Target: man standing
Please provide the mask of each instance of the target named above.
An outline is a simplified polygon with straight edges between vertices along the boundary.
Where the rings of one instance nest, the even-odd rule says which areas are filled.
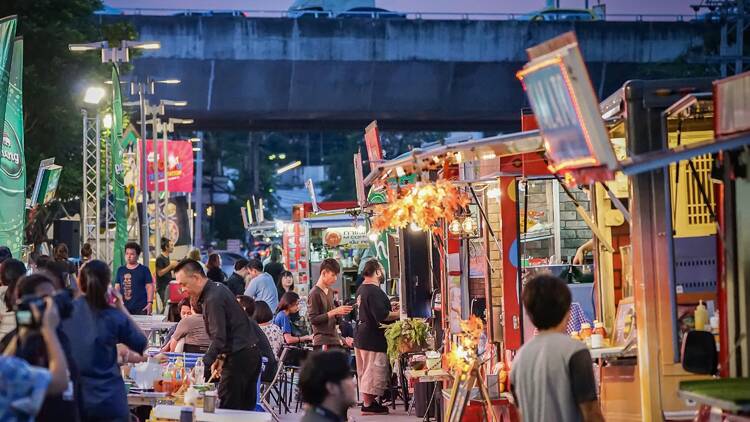
[[[311,290],[308,296],[308,314],[312,327],[314,348],[326,350],[331,347],[342,347],[342,341],[337,331],[337,317],[345,315],[351,312],[352,306],[343,306],[335,307],[333,286],[336,282],[340,269],[339,263],[334,259],[328,258],[321,263],[319,280]],[[343,341],[350,348],[353,343],[353,338],[347,338]]]
[[[231,276],[227,280],[227,286],[232,292],[236,296],[243,295],[246,287],[245,278],[247,275],[247,267],[248,261],[244,259],[240,259],[235,262],[234,271]]]
[[[369,259],[362,270],[363,284],[357,289],[358,317],[359,323],[355,338],[355,348],[356,366],[358,374],[359,388],[363,397],[363,404],[361,409],[363,414],[388,414],[388,408],[377,402],[377,398],[383,394],[388,387],[390,375],[387,354],[387,343],[381,323],[398,319],[400,313],[391,310],[390,300],[380,287],[380,283],[384,273],[380,263],[375,259]]]
[[[570,314],[571,294],[565,282],[557,277],[546,275],[540,275],[529,281],[523,289],[522,298],[523,305],[539,333],[522,347],[513,362],[510,378],[511,390],[524,420],[531,421],[598,422],[604,420],[597,398],[597,392],[590,354],[584,343],[571,338],[564,333]]]
[[[222,284],[209,281],[198,262],[190,259],[185,259],[178,264],[175,269],[176,278],[180,285],[203,308],[203,319],[211,343],[203,358],[205,365],[211,368],[211,375],[220,376],[218,391],[221,407],[226,409],[251,410],[255,408],[257,400],[256,388],[261,366],[261,356],[258,347],[258,338],[252,330],[247,315],[228,288]]]
[[[147,267],[138,263],[138,259],[141,253],[141,249],[139,244],[134,242],[128,242],[125,246],[125,256],[126,264],[118,268],[115,280],[115,287],[121,291],[126,309],[132,315],[149,315],[151,312],[151,306],[153,302],[153,281],[151,273]]]
[[[177,263],[173,261],[170,261],[169,255],[174,251],[174,246],[169,239],[162,237],[161,240],[161,254],[156,258],[155,265],[157,283],[156,281],[157,292],[163,303],[164,308],[169,304],[168,295],[168,287],[170,282],[173,278],[172,270],[176,267]]]
[[[302,367],[299,382],[299,391],[303,401],[309,406],[301,422],[346,422],[348,409],[356,403],[356,390],[349,363],[349,357],[344,353],[337,351],[329,352],[315,352],[308,357]]]
[[[278,291],[272,276],[267,273],[263,272],[263,266],[260,260],[255,259],[251,259],[246,266],[247,270],[247,276],[250,280],[244,295],[251,297],[256,301],[263,301],[267,303],[274,313],[278,306]]]

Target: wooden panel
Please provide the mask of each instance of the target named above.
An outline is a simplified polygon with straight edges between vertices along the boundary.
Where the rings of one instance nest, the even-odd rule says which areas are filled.
[[[600,401],[605,420],[610,421],[642,421],[641,412],[636,400],[640,396],[639,373],[637,365],[623,365],[621,366],[609,366],[602,368],[600,382]]]

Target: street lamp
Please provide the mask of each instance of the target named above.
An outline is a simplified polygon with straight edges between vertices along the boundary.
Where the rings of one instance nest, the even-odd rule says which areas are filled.
[[[108,113],[103,116],[102,123],[105,129],[111,129],[113,125],[113,117],[111,113]]]
[[[97,86],[93,86],[87,88],[85,92],[83,101],[88,104],[98,105],[105,96],[105,92],[104,88]]]
[[[84,52],[97,50],[101,50],[101,59],[102,63],[113,63],[116,67],[118,63],[125,63],[130,61],[129,49],[133,48],[137,49],[150,50],[159,49],[161,45],[158,41],[139,41],[125,40],[121,41],[120,46],[110,48],[107,40],[94,42],[78,44],[69,44],[69,50],[73,52]],[[141,220],[141,245],[143,253],[143,261],[147,266],[149,262],[149,228],[147,208],[148,202],[147,181],[145,165],[141,165],[140,172],[141,183],[143,187],[142,191],[143,217]],[[146,155],[145,136],[145,85],[142,83],[138,83],[138,91],[140,104],[141,134],[144,139],[141,148],[142,157],[145,159]],[[150,90],[153,94],[153,81],[148,81],[150,86]],[[131,94],[134,90],[135,86],[131,83]],[[165,83],[175,83],[176,80],[169,80]],[[87,135],[84,131],[84,143]]]

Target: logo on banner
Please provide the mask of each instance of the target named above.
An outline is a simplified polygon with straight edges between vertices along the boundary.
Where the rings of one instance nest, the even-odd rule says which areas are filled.
[[[2,140],[2,149],[0,155],[0,169],[10,178],[17,179],[21,176],[23,168],[21,162],[21,149],[18,137],[13,127],[6,121],[4,125],[4,128]]]

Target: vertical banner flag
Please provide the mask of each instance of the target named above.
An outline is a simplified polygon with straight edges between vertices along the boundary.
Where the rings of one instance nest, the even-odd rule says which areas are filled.
[[[117,67],[113,63],[112,74],[113,99],[112,106],[112,111],[113,121],[111,133],[111,174],[113,190],[115,223],[116,223],[115,235],[113,249],[113,268],[119,268],[124,262],[124,247],[128,237],[127,199],[126,199],[124,182],[123,139],[122,135],[123,127],[123,119],[122,102],[119,77],[119,73]]]
[[[16,16],[10,16],[5,18],[0,19],[0,121],[4,121],[7,97],[10,73],[13,45],[17,23]]]
[[[22,86],[23,62],[23,40],[19,38],[14,41],[11,61],[2,137],[2,144],[0,148],[0,219],[3,223],[0,227],[0,245],[8,246],[14,257],[21,257],[24,241],[25,207],[26,200],[25,189],[26,181],[24,149]]]

